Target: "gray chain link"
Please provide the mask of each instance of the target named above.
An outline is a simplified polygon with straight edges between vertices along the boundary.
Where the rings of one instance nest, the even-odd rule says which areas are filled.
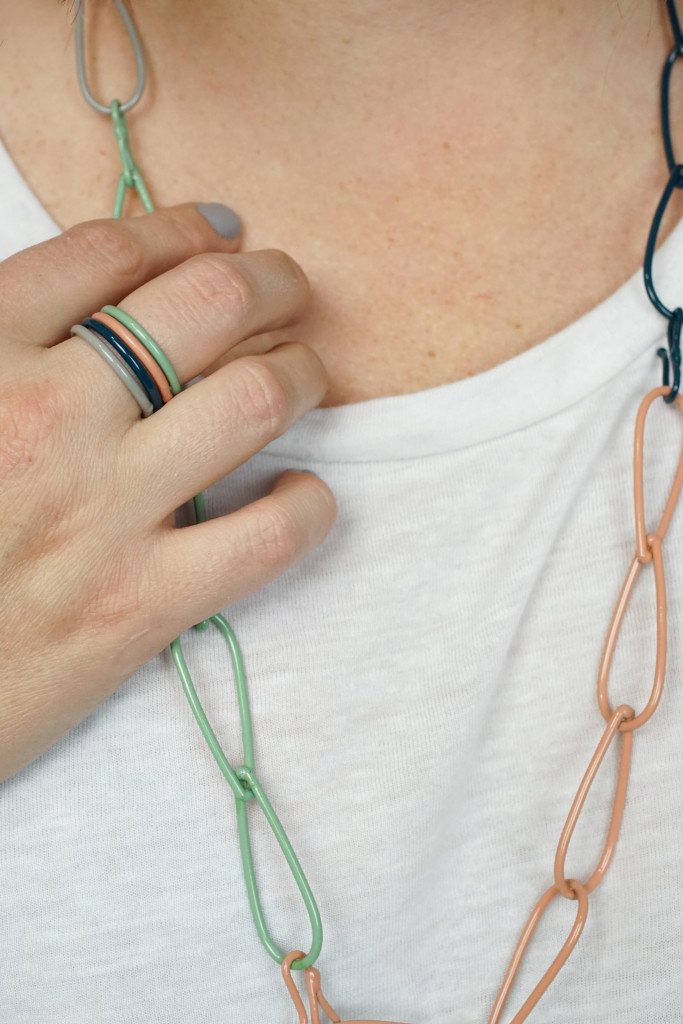
[[[129,37],[132,46],[137,68],[137,80],[134,92],[128,100],[121,104],[121,111],[126,114],[141,98],[146,83],[146,64],[140,40],[131,17],[122,0],[114,0]],[[85,0],[77,0],[75,28],[76,60],[78,82],[85,99],[96,111],[105,114],[111,114],[111,105],[107,106],[96,100],[89,87],[86,77],[83,32]]]

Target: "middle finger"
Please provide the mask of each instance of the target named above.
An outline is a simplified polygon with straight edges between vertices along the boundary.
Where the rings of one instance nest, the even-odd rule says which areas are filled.
[[[187,383],[239,343],[255,335],[291,325],[304,313],[309,301],[309,286],[303,271],[288,255],[276,249],[230,255],[213,253],[197,255],[131,293],[119,306],[140,322],[164,350],[182,383]]]
[[[304,273],[290,257],[276,249],[231,255],[215,253],[197,255],[137,289],[118,304],[121,309],[136,319],[157,342],[172,364],[181,384],[185,384],[201,373],[241,342],[253,336],[290,325],[302,316],[309,302],[309,286]],[[139,420],[139,410],[124,387],[112,387],[112,374],[101,359],[102,392],[93,396],[100,407],[103,401],[108,405],[113,401],[131,426]],[[57,347],[66,355],[68,346],[82,345],[81,339],[73,338]]]

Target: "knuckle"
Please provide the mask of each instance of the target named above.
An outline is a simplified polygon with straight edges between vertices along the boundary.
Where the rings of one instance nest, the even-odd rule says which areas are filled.
[[[290,399],[286,389],[271,365],[255,357],[244,357],[232,364],[239,381],[236,396],[239,413],[245,422],[251,427],[255,424],[268,436],[277,436],[288,427],[290,416]]]
[[[246,321],[255,299],[255,291],[251,282],[229,258],[221,258],[216,254],[200,254],[189,259],[185,265],[186,281],[191,293],[192,306],[204,305],[235,322],[239,323]]]
[[[124,226],[111,221],[100,220],[78,225],[65,233],[64,240],[70,251],[71,259],[80,263],[95,263],[109,273],[124,282],[130,279],[137,279],[145,268],[146,260],[144,248],[140,240]]]
[[[268,568],[285,568],[295,560],[302,547],[303,542],[302,529],[296,518],[279,505],[273,505],[267,510],[261,509],[253,522],[250,540],[250,556],[260,566]]]

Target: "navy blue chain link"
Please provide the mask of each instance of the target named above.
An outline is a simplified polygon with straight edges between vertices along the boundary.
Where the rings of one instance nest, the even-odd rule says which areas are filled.
[[[670,393],[663,398],[666,403],[673,403],[679,391],[681,374],[681,332],[683,325],[683,310],[680,306],[670,310],[661,300],[655,288],[652,273],[652,265],[658,235],[662,220],[674,190],[683,188],[683,164],[677,162],[674,153],[671,133],[669,100],[671,75],[674,65],[679,58],[683,58],[683,36],[674,0],[665,0],[674,40],[674,45],[665,62],[661,80],[661,99],[660,103],[663,144],[669,171],[669,177],[654,216],[647,243],[644,264],[644,276],[647,293],[655,308],[669,321],[667,330],[668,350],[662,347],[656,351],[663,361],[663,386],[670,386],[670,370],[673,376]]]

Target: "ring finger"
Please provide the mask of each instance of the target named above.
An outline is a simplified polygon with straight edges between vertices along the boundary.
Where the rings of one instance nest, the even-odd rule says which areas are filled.
[[[253,336],[292,324],[307,307],[309,291],[305,275],[293,260],[277,250],[234,255],[214,253],[198,255],[140,287],[119,303],[119,308],[139,321],[159,344],[183,385],[198,375],[241,341]],[[124,416],[127,427],[139,419],[140,409],[124,385],[112,386],[112,375],[103,359],[85,354],[88,348],[78,337],[53,347],[52,354],[73,368],[76,351],[80,366],[88,358],[97,382],[90,390],[99,413],[109,414],[113,402],[115,417]]]

